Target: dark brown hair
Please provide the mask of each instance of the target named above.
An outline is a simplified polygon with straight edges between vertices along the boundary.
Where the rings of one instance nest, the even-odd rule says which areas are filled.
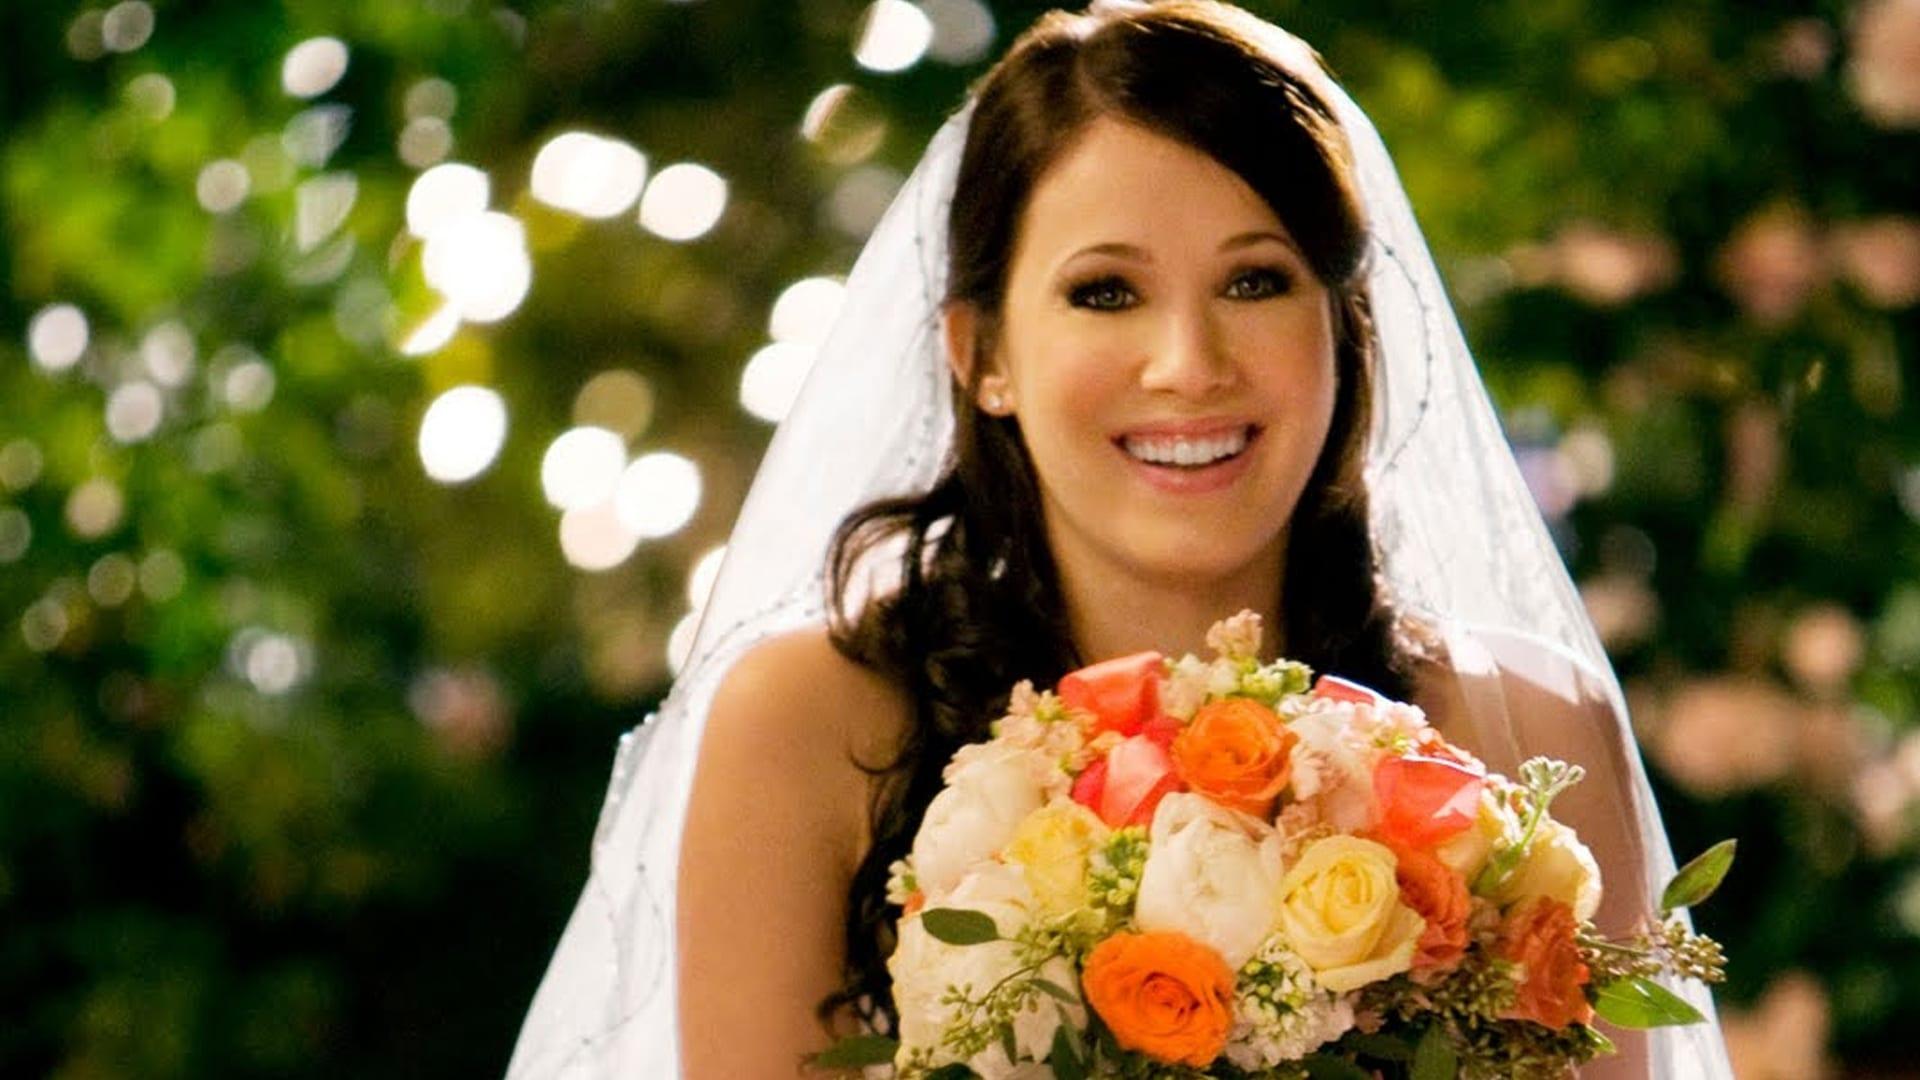
[[[867,766],[879,777],[872,808],[872,845],[850,886],[845,985],[820,1005],[823,1019],[848,1006],[890,1027],[894,1020],[886,961],[895,921],[884,894],[890,864],[905,856],[954,750],[985,738],[1014,681],[1025,678],[1045,687],[1080,664],[1044,529],[1037,481],[1015,419],[991,417],[973,405],[982,362],[996,332],[1023,211],[1037,182],[1098,116],[1119,118],[1188,144],[1231,169],[1270,204],[1330,293],[1335,316],[1338,387],[1329,436],[1290,523],[1284,578],[1284,638],[1289,656],[1405,697],[1407,664],[1377,579],[1361,473],[1371,405],[1370,322],[1361,275],[1367,233],[1344,136],[1326,103],[1264,48],[1251,15],[1206,0],[1177,0],[1153,5],[1105,5],[1084,15],[1054,11],[1040,19],[979,82],[949,218],[949,302],[974,305],[980,327],[969,385],[955,387],[953,447],[944,475],[926,494],[878,501],[851,514],[836,534],[829,565],[833,640],[843,654],[894,679],[911,701],[911,716],[897,758]],[[864,559],[903,539],[899,588],[848,613],[849,598]]]

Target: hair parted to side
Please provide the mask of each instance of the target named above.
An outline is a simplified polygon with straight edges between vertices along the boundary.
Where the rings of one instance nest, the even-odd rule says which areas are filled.
[[[1123,119],[1189,145],[1225,164],[1269,203],[1330,293],[1335,319],[1337,392],[1328,438],[1292,518],[1282,580],[1287,655],[1406,698],[1412,654],[1378,580],[1362,475],[1371,411],[1370,318],[1362,274],[1368,233],[1345,136],[1326,103],[1267,46],[1273,29],[1242,10],[1209,0],[1138,3],[1103,0],[1084,13],[1053,11],[1040,18],[978,82],[949,217],[949,302],[973,305],[979,330],[966,384],[955,386],[953,450],[943,476],[924,494],[879,500],[850,514],[834,537],[829,564],[831,633],[841,653],[897,681],[913,705],[898,758],[862,766],[881,776],[871,813],[872,845],[850,886],[845,983],[819,1007],[823,1021],[849,1008],[889,1030],[895,1022],[885,961],[895,928],[885,896],[889,865],[905,856],[954,750],[985,738],[1015,680],[1048,685],[1086,660],[1077,654],[1044,525],[1038,482],[1015,420],[979,410],[976,391],[998,324],[1024,209],[1038,181],[1098,116]],[[898,589],[848,611],[864,561],[901,544]]]

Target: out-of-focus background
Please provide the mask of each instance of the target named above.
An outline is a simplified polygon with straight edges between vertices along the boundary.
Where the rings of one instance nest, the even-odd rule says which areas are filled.
[[[578,887],[615,740],[662,694],[756,460],[803,375],[858,247],[939,120],[1040,5],[969,0],[525,0],[134,0],[100,5],[10,0],[0,21],[0,1021],[0,1075],[61,1077],[462,1076],[497,1073]],[[1741,1077],[1920,1076],[1920,385],[1920,0],[1315,3],[1252,3],[1315,43],[1378,123],[1397,157],[1523,464],[1626,681],[1679,851],[1738,835],[1735,876],[1698,918],[1734,957],[1721,1000]]]

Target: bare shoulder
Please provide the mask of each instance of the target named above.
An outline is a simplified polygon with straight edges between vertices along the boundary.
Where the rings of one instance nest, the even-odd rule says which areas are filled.
[[[699,768],[702,779],[723,780],[727,788],[789,806],[811,822],[812,836],[832,839],[843,858],[857,858],[866,845],[869,774],[861,769],[889,762],[906,727],[909,705],[903,692],[887,678],[838,652],[821,625],[779,634],[748,649],[722,679],[709,712]],[[705,795],[719,794],[709,785]]]
[[[834,647],[824,626],[810,626],[777,635],[750,648],[723,678],[710,713],[709,727],[746,728],[742,733],[766,748],[768,742],[812,756],[829,751],[843,758],[849,749],[865,761],[890,754],[906,725],[909,703],[899,687],[879,673],[851,659]]]
[[[707,715],[681,847],[676,908],[683,1066],[687,1077],[796,1076],[794,1063],[830,1040],[814,1008],[842,985],[849,885],[869,843],[868,809],[871,777],[859,763],[875,763],[905,724],[906,702],[887,680],[837,652],[821,627],[770,638],[747,651],[723,677]]]

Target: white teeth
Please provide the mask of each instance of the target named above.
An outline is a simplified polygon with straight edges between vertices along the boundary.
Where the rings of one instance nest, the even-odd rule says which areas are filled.
[[[1250,437],[1250,428],[1241,428],[1230,432],[1206,438],[1127,436],[1123,442],[1126,453],[1148,463],[1191,467],[1204,465],[1239,454],[1246,446]]]

